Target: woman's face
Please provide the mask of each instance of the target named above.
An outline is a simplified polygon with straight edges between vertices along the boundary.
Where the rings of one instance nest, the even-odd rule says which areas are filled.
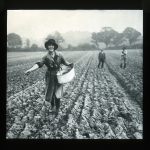
[[[53,52],[54,50],[54,46],[55,45],[52,44],[48,45],[48,50],[49,52]]]

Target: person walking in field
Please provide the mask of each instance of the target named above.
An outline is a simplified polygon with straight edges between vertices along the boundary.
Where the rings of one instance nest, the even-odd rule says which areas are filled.
[[[103,68],[104,67],[105,59],[106,59],[105,52],[103,50],[102,48],[98,56],[99,64],[98,63],[98,68]]]
[[[127,51],[125,47],[123,47],[123,49],[121,53],[121,62],[120,67],[124,69],[126,68],[127,60]]]
[[[63,94],[63,84],[59,84],[57,78],[57,72],[59,71],[62,64],[69,67],[73,68],[74,63],[70,63],[66,61],[65,60],[61,53],[55,50],[59,47],[58,46],[54,39],[49,39],[49,40],[45,42],[45,47],[47,50],[48,51],[46,55],[38,62],[33,65],[33,67],[32,67],[25,72],[26,75],[30,74],[33,71],[37,69],[43,67],[41,66],[46,65],[47,69],[45,76],[46,85],[45,98],[45,105],[46,103],[46,102],[50,102],[52,110],[55,114],[57,116],[59,111],[60,103],[60,99],[62,98]]]

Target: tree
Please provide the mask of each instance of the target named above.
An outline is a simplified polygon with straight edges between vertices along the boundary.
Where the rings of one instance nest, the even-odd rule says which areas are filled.
[[[22,46],[22,40],[20,36],[18,34],[14,33],[11,33],[7,35],[7,39],[8,47],[17,48],[23,47]]]
[[[114,38],[118,36],[118,32],[114,30],[110,27],[103,27],[101,31],[101,32],[96,33],[92,33],[92,42],[95,43],[98,48],[99,46],[98,47],[99,44],[98,43],[102,42],[100,43],[105,43],[106,45],[106,49],[108,46],[108,45],[113,43],[114,39]]]
[[[36,44],[32,44],[31,49],[34,50],[38,50],[38,45]]]
[[[101,32],[98,33],[98,41],[100,42],[104,42],[106,44],[106,48],[107,48],[109,44],[113,43],[114,38],[118,36],[118,32],[113,29],[110,27],[103,27]]]
[[[135,28],[127,27],[123,32],[123,36],[129,39],[130,46],[134,43],[141,34],[141,33],[134,29]]]
[[[26,39],[26,47],[29,48],[30,46],[30,40],[28,39]]]
[[[59,32],[56,31],[54,35],[55,39],[58,44],[63,43],[65,41]]]
[[[112,43],[117,47],[123,43],[125,43],[126,39],[125,36],[124,38],[122,33],[119,33],[115,35],[113,39]]]
[[[98,42],[99,42],[97,33],[93,32],[92,35],[91,39],[92,37],[92,41],[91,42],[95,44],[98,49],[99,47]]]
[[[64,39],[58,31],[57,31],[52,35],[53,34],[49,34],[46,38],[46,40],[50,39],[54,39],[56,42],[57,43],[59,44],[65,41]]]
[[[46,38],[45,40],[47,41],[47,40],[51,39],[55,39],[54,35],[49,34]]]

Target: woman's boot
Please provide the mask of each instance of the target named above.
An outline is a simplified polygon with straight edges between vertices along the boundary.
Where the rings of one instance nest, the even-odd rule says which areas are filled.
[[[60,98],[55,98],[55,103],[56,107],[55,116],[57,116],[59,112],[60,104]]]

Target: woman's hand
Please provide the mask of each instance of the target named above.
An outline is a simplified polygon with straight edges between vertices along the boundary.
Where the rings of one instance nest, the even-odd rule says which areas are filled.
[[[40,65],[36,64],[34,66],[26,71],[25,72],[26,75],[28,75],[33,71],[39,68],[39,66]]]
[[[72,63],[68,65],[72,68],[74,67],[74,64]]]
[[[32,71],[29,70],[25,71],[25,75],[29,75],[31,72]]]

